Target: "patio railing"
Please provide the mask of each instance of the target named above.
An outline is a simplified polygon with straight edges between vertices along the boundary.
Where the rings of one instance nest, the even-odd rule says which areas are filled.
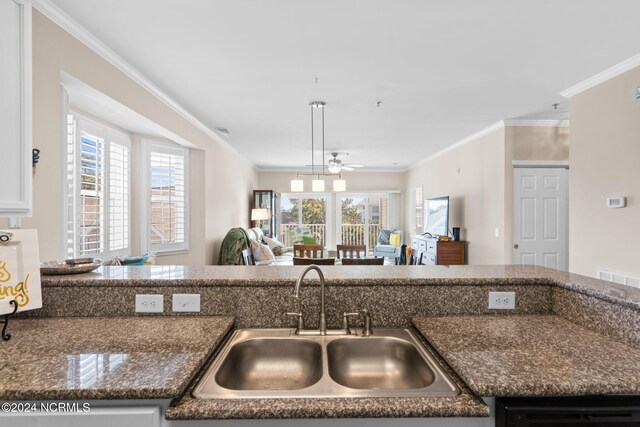
[[[292,246],[290,232],[293,229],[297,227],[305,227],[310,228],[313,235],[315,237],[318,239],[318,243],[324,246],[326,241],[326,224],[306,224],[302,225],[294,224],[282,224],[280,232],[280,241],[287,247]]]
[[[372,224],[368,225],[362,224],[342,224],[340,235],[337,239],[339,244],[350,245],[366,245],[369,252],[372,252],[377,243],[378,234],[381,228],[380,224]],[[326,246],[326,224],[305,224],[301,227],[309,227],[312,233],[318,240],[319,244]],[[280,240],[284,245],[288,247],[292,246],[290,232],[293,229],[300,226],[297,224],[282,224],[280,228]],[[367,228],[368,234],[368,239],[365,235],[365,228]]]
[[[363,224],[342,224],[340,240],[341,244],[348,245],[366,245],[369,252],[372,252],[377,242],[378,234],[380,230],[380,224],[371,224],[367,225]],[[368,228],[368,239],[365,235],[365,228]]]

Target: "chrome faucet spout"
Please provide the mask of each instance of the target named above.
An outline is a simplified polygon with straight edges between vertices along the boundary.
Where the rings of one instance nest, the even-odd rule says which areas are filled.
[[[300,288],[303,282],[305,277],[309,271],[314,270],[316,271],[319,277],[320,281],[320,291],[321,305],[319,325],[319,329],[320,335],[326,335],[327,328],[326,323],[325,300],[325,281],[324,276],[321,270],[318,266],[314,265],[310,265],[300,274],[296,282],[294,291],[293,296],[298,299],[300,292]]]

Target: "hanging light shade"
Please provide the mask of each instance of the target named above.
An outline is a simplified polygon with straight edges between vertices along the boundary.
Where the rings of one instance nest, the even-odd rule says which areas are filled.
[[[342,192],[346,191],[346,181],[342,179],[338,179],[333,181],[333,191],[336,192]]]
[[[303,192],[304,190],[304,181],[296,178],[296,179],[291,180],[291,187],[290,185],[291,192]]]
[[[325,190],[325,181],[321,179],[314,179],[312,182],[312,191],[315,192],[324,192]]]

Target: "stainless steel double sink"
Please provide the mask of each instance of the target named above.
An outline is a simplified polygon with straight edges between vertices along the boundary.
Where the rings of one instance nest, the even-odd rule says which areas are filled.
[[[453,396],[459,393],[458,389],[416,339],[408,329],[375,329],[375,335],[367,337],[356,335],[314,336],[299,336],[289,329],[246,329],[235,331],[194,390],[193,397],[205,399],[336,397],[406,397]]]

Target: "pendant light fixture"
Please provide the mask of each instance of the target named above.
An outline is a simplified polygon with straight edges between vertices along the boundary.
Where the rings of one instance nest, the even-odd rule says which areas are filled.
[[[325,129],[324,122],[324,107],[326,103],[322,101],[310,101],[311,113],[311,131],[312,153],[312,174],[315,172],[313,159],[314,157],[314,109],[318,109],[321,111],[322,137],[322,151],[323,155],[322,162],[322,172],[324,173],[324,129]],[[325,184],[324,179],[320,179],[320,174],[318,174],[312,182],[312,192],[325,192]]]
[[[342,192],[346,191],[346,181],[342,179],[339,177],[340,178],[333,181],[333,191],[336,192]]]
[[[312,101],[309,103],[311,114],[311,154],[312,160],[311,167],[312,169],[310,174],[296,174],[295,178],[291,180],[290,188],[292,192],[304,192],[304,182],[300,176],[309,175],[315,177],[312,181],[312,192],[325,192],[325,180],[321,177],[334,175],[335,174],[325,172],[325,129],[324,108],[326,104],[324,101]],[[321,119],[322,159],[322,167],[320,172],[316,172],[315,159],[315,145],[314,110],[321,110]],[[333,191],[340,192],[346,191],[346,182],[338,174],[338,179],[333,181]]]
[[[303,192],[304,190],[304,181],[296,176],[296,178],[292,180],[291,181],[291,192]]]

